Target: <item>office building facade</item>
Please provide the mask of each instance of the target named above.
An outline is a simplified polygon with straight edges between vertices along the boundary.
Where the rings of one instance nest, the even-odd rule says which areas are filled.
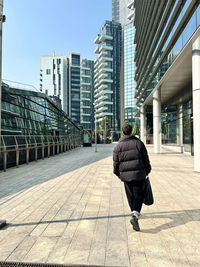
[[[129,21],[129,15],[133,12],[129,9],[128,8],[128,1],[130,0],[112,0],[112,21],[116,22],[121,23],[122,26],[127,24],[131,21]]]
[[[76,123],[80,124],[80,92],[81,66],[81,59],[80,54],[75,53],[71,53],[68,59],[67,68],[67,90],[65,98],[66,100],[65,105],[64,103],[66,112],[72,120]]]
[[[94,61],[86,59],[82,59],[81,62],[81,72],[80,93],[80,114],[81,118],[80,122],[83,127],[83,129],[90,130],[94,130],[94,109],[93,105],[94,101]]]
[[[106,117],[109,121],[111,128],[113,139],[118,139],[120,134],[121,120],[120,115],[121,103],[120,86],[121,64],[122,42],[122,33],[121,24],[109,21],[105,21],[94,43],[98,45],[94,52],[99,55],[95,62],[95,78],[95,109],[97,122],[100,124],[102,120]]]
[[[122,27],[122,51],[121,74],[121,121],[128,121],[132,126],[135,121],[136,104],[134,99],[135,91],[134,70],[135,72],[134,55],[135,48],[134,41],[134,35],[135,29],[133,23],[129,22],[131,17],[132,19],[134,11],[128,8],[128,0],[112,0],[112,19],[113,21],[121,23]]]
[[[136,79],[136,93],[137,103],[140,107],[139,111],[141,122],[141,139],[146,143],[148,120],[146,124],[147,113],[152,113],[152,129],[154,149],[154,153],[160,153],[162,143],[172,143],[177,149],[194,154],[194,170],[200,172],[200,89],[199,75],[200,63],[200,10],[199,1],[188,0],[184,1],[144,1],[136,0],[129,3],[129,8],[135,11],[135,15],[134,24],[136,29],[134,41],[136,46],[135,58],[136,66],[135,81]]]
[[[135,121],[135,114],[137,110],[136,104],[135,93],[135,89],[136,85],[135,80],[135,65],[134,60],[135,50],[134,39],[135,29],[131,22],[123,27],[123,62],[124,62],[123,71],[124,76],[123,80],[124,104],[124,120],[129,122],[129,123],[133,125]]]
[[[41,56],[40,59],[40,91],[41,91],[52,97],[53,101],[54,100],[59,106],[60,104],[59,98],[61,101],[61,105],[63,108],[65,100],[64,97],[64,92],[66,92],[67,88],[67,79],[66,75],[67,71],[67,57],[62,55],[55,55],[55,53],[50,54],[52,55],[46,56]]]

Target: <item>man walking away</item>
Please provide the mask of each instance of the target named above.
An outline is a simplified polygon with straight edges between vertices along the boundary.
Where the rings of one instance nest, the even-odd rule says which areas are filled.
[[[138,231],[140,230],[138,222],[138,218],[142,207],[143,199],[143,186],[144,180],[151,170],[151,166],[149,160],[148,154],[145,146],[143,142],[136,137],[132,135],[132,125],[126,124],[122,127],[122,131],[124,135],[119,141],[113,152],[113,158],[114,174],[124,182],[125,190],[127,198],[132,214],[132,218],[130,221],[133,226],[134,230]]]

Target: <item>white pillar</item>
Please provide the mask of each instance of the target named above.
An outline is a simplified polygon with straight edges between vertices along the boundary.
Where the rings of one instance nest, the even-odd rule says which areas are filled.
[[[192,80],[193,100],[193,129],[194,149],[194,171],[200,172],[200,37],[198,37],[198,39],[193,43],[192,50]]]
[[[97,123],[96,110],[95,111],[95,152],[97,152]]]
[[[161,153],[161,93],[160,89],[161,88],[157,89],[153,95],[153,139],[154,149],[154,153]]]
[[[1,107],[2,97],[2,87],[1,89],[2,83],[2,33],[3,25],[2,25],[4,21],[3,10],[3,0],[0,0],[0,136],[1,134],[1,113],[2,105]]]
[[[178,120],[177,121],[177,145],[179,146],[183,146],[183,108],[182,104],[178,104],[180,105],[177,105],[177,116]]]
[[[146,113],[145,108],[143,105],[140,109],[140,138],[143,143],[146,144]]]

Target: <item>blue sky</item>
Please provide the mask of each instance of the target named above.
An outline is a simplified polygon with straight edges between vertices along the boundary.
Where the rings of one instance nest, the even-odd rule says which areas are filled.
[[[39,80],[40,56],[44,55],[48,55],[53,52],[57,54],[63,54],[68,55],[72,52],[80,53],[83,58],[95,59],[94,49],[95,49],[94,41],[104,20],[112,20],[112,0],[4,0],[4,13],[6,16],[6,21],[3,26],[3,54],[2,77],[4,79],[35,85],[39,89]]]

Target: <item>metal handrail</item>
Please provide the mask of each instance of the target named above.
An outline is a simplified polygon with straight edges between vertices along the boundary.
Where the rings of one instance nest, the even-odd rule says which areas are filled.
[[[16,152],[16,166],[19,167],[20,157],[20,151],[26,151],[26,163],[28,164],[30,160],[29,158],[30,150],[35,150],[35,161],[39,160],[38,159],[38,150],[41,149],[42,151],[42,160],[45,156],[45,148],[47,148],[47,157],[50,157],[51,153],[51,147],[53,147],[52,151],[52,155],[64,152],[75,148],[82,145],[82,136],[79,134],[72,134],[64,136],[47,136],[37,135],[33,136],[33,135],[0,135],[0,156],[3,155],[3,168],[6,172],[7,166],[8,154],[12,152]],[[9,138],[10,138],[10,142],[14,140],[13,144],[7,144]],[[19,142],[21,138],[22,141],[24,137],[24,143],[20,144]],[[57,149],[55,154],[55,148]]]

